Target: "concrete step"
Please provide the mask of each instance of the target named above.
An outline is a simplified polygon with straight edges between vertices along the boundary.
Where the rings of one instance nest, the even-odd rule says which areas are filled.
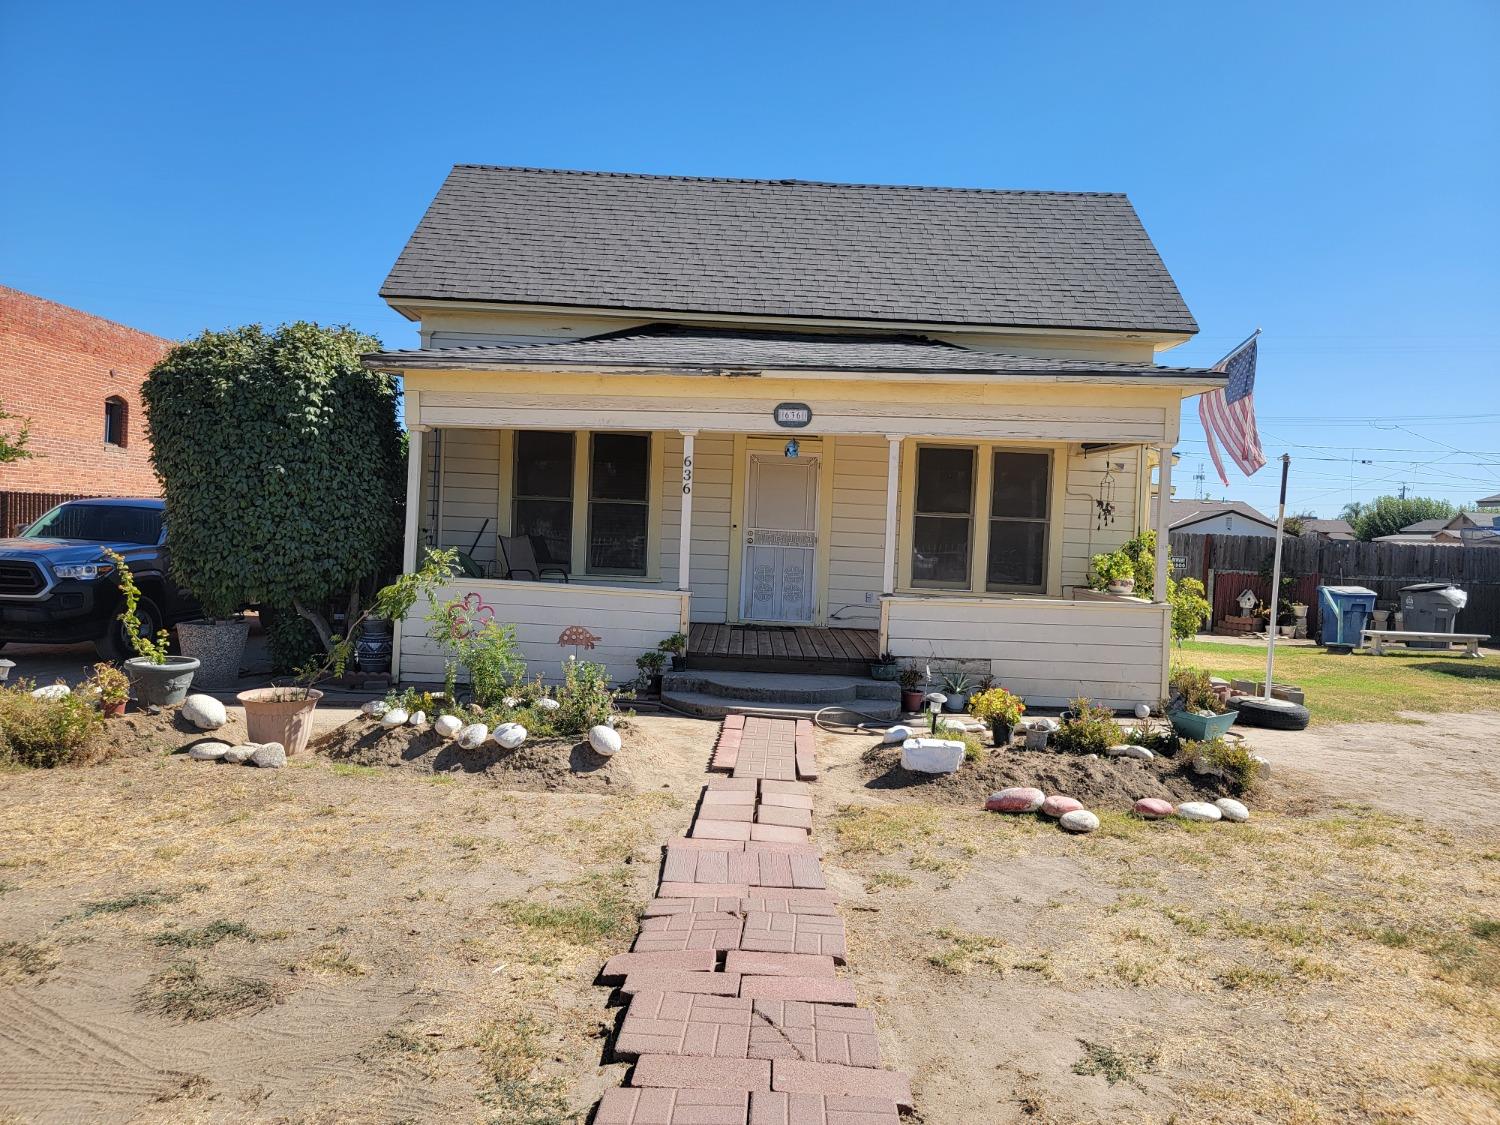
[[[691,669],[669,673],[663,678],[662,699],[665,704],[709,717],[717,717],[730,712],[806,716],[828,707],[842,707],[874,717],[894,719],[899,713],[900,692],[898,684],[859,677],[700,670]]]

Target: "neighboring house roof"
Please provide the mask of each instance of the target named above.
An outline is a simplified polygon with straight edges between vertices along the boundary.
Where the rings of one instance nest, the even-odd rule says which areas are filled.
[[[1500,493],[1477,500],[1477,504],[1482,507],[1500,506]]]
[[[1380,542],[1410,545],[1462,545],[1462,540],[1457,534],[1439,529],[1436,533],[1412,533],[1404,532],[1375,538],[1373,542]]]
[[[1494,528],[1500,525],[1500,513],[1492,513],[1473,511],[1466,511],[1458,514],[1444,526],[1455,530],[1466,527],[1475,528]]]
[[[1182,530],[1193,524],[1228,514],[1238,515],[1253,522],[1260,524],[1274,531],[1277,524],[1246,503],[1238,501],[1184,500],[1171,500],[1169,513],[1171,517],[1170,530]]]
[[[1302,522],[1304,533],[1316,534],[1333,540],[1352,540],[1356,538],[1352,525],[1347,521],[1340,519],[1326,519],[1304,518]]]
[[[1122,194],[1015,191],[638,175],[459,164],[453,168],[380,289],[383,297],[784,317],[1195,333],[1197,325],[1128,199]]]
[[[1407,535],[1429,535],[1445,528],[1451,522],[1451,518],[1435,518],[1418,521],[1402,528],[1400,534]]]
[[[638,368],[676,372],[788,370],[1040,376],[1110,377],[1221,380],[1223,374],[1208,370],[1105,361],[1029,357],[975,350],[911,335],[825,334],[651,325],[589,338],[540,344],[491,345],[381,352],[365,358],[368,366],[383,369],[471,370],[484,367],[561,369]]]

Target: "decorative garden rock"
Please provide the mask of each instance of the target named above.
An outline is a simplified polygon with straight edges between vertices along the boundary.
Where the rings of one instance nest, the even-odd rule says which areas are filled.
[[[409,716],[408,725],[419,728],[427,725],[427,717],[425,712],[421,711],[416,711]]]
[[[478,749],[489,736],[489,729],[484,723],[473,723],[462,728],[458,735],[458,742],[461,748],[468,750]]]
[[[1240,823],[1248,821],[1250,814],[1248,808],[1240,801],[1227,797],[1218,799],[1213,803],[1219,810],[1223,818],[1228,821]]]
[[[1081,802],[1071,797],[1063,795],[1050,795],[1045,798],[1040,807],[1040,812],[1045,816],[1059,818],[1068,813],[1085,808]]]
[[[464,725],[460,718],[450,715],[442,715],[435,722],[434,729],[442,737],[451,739],[457,735]]]
[[[502,700],[503,705],[508,708],[513,709],[519,706],[521,702],[519,698],[510,696],[505,696]]]
[[[1256,764],[1258,768],[1258,774],[1261,779],[1268,778],[1272,772],[1272,766],[1268,759],[1258,754],[1249,754],[1250,760]]]
[[[1099,818],[1089,810],[1081,808],[1064,813],[1059,819],[1059,825],[1064,829],[1073,833],[1087,833],[1097,830],[1100,825]]]
[[[1133,744],[1126,744],[1122,752],[1123,756],[1132,759],[1143,761],[1150,761],[1154,759],[1155,755],[1153,751],[1144,746]]]
[[[1169,801],[1158,798],[1143,798],[1136,801],[1133,810],[1136,815],[1148,819],[1161,819],[1173,816],[1175,809]]]
[[[202,731],[216,730],[227,722],[227,712],[224,704],[212,696],[204,694],[193,694],[185,700],[180,713],[183,718]]]
[[[1223,815],[1221,811],[1216,805],[1205,802],[1183,802],[1177,806],[1177,814],[1180,818],[1192,821],[1208,822],[1221,820]]]
[[[408,721],[409,715],[405,709],[398,707],[392,707],[381,716],[381,722],[384,727],[392,728],[404,725]]]
[[[889,745],[898,744],[916,736],[916,732],[910,727],[903,725],[897,725],[888,729],[883,736],[883,743]]]
[[[985,804],[985,809],[989,811],[1016,813],[1033,813],[1041,807],[1045,799],[1045,794],[1039,789],[1028,787],[1008,787],[992,794]]]
[[[389,708],[387,704],[381,700],[373,700],[362,705],[361,712],[366,715],[371,717],[378,718],[384,715]]]
[[[1149,704],[1142,702],[1135,705],[1134,712],[1136,719],[1145,720],[1149,718],[1151,713],[1151,708]]]
[[[519,723],[511,722],[502,724],[496,728],[492,736],[494,742],[505,749],[515,749],[522,745],[528,734],[527,729]]]
[[[225,758],[231,748],[228,744],[221,742],[209,741],[195,744],[188,749],[188,758],[199,761],[213,761]]]
[[[606,725],[596,725],[589,730],[588,735],[589,744],[594,751],[602,756],[612,756],[619,751],[622,745],[621,735],[611,727]]]
[[[536,701],[535,706],[538,710],[550,712],[558,710],[561,704],[556,700],[549,697],[541,697]]]
[[[65,684],[54,684],[34,689],[30,694],[35,698],[47,701],[55,701],[63,699],[71,694],[71,688]]]
[[[261,768],[284,768],[287,763],[287,756],[284,746],[278,742],[267,742],[256,747],[249,759],[250,763]]]
[[[919,772],[939,774],[950,774],[956,772],[963,760],[965,747],[963,742],[929,738],[910,738],[902,744],[901,764],[904,769]]]
[[[1121,743],[1108,746],[1105,751],[1108,755],[1116,757],[1127,756],[1131,748],[1130,744]]]
[[[259,745],[246,743],[228,748],[221,759],[226,763],[238,765],[248,762]]]

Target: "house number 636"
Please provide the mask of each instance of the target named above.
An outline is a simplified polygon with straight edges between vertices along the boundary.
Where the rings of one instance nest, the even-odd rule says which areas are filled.
[[[690,457],[684,458],[682,472],[682,491],[684,495],[691,494],[692,490],[693,470],[693,459]]]

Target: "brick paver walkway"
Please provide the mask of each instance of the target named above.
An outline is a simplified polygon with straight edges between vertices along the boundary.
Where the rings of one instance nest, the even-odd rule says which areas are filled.
[[[603,967],[601,978],[618,984],[627,1005],[613,1054],[634,1062],[628,1086],[606,1092],[595,1118],[597,1125],[896,1125],[900,1109],[912,1107],[908,1076],[882,1068],[872,1013],[857,1007],[852,984],[837,975],[848,949],[836,897],[827,887],[813,835],[814,732],[810,722],[731,714],[722,724],[706,782],[688,835],[667,843],[657,895],[648,905],[631,951],[617,954]]]

